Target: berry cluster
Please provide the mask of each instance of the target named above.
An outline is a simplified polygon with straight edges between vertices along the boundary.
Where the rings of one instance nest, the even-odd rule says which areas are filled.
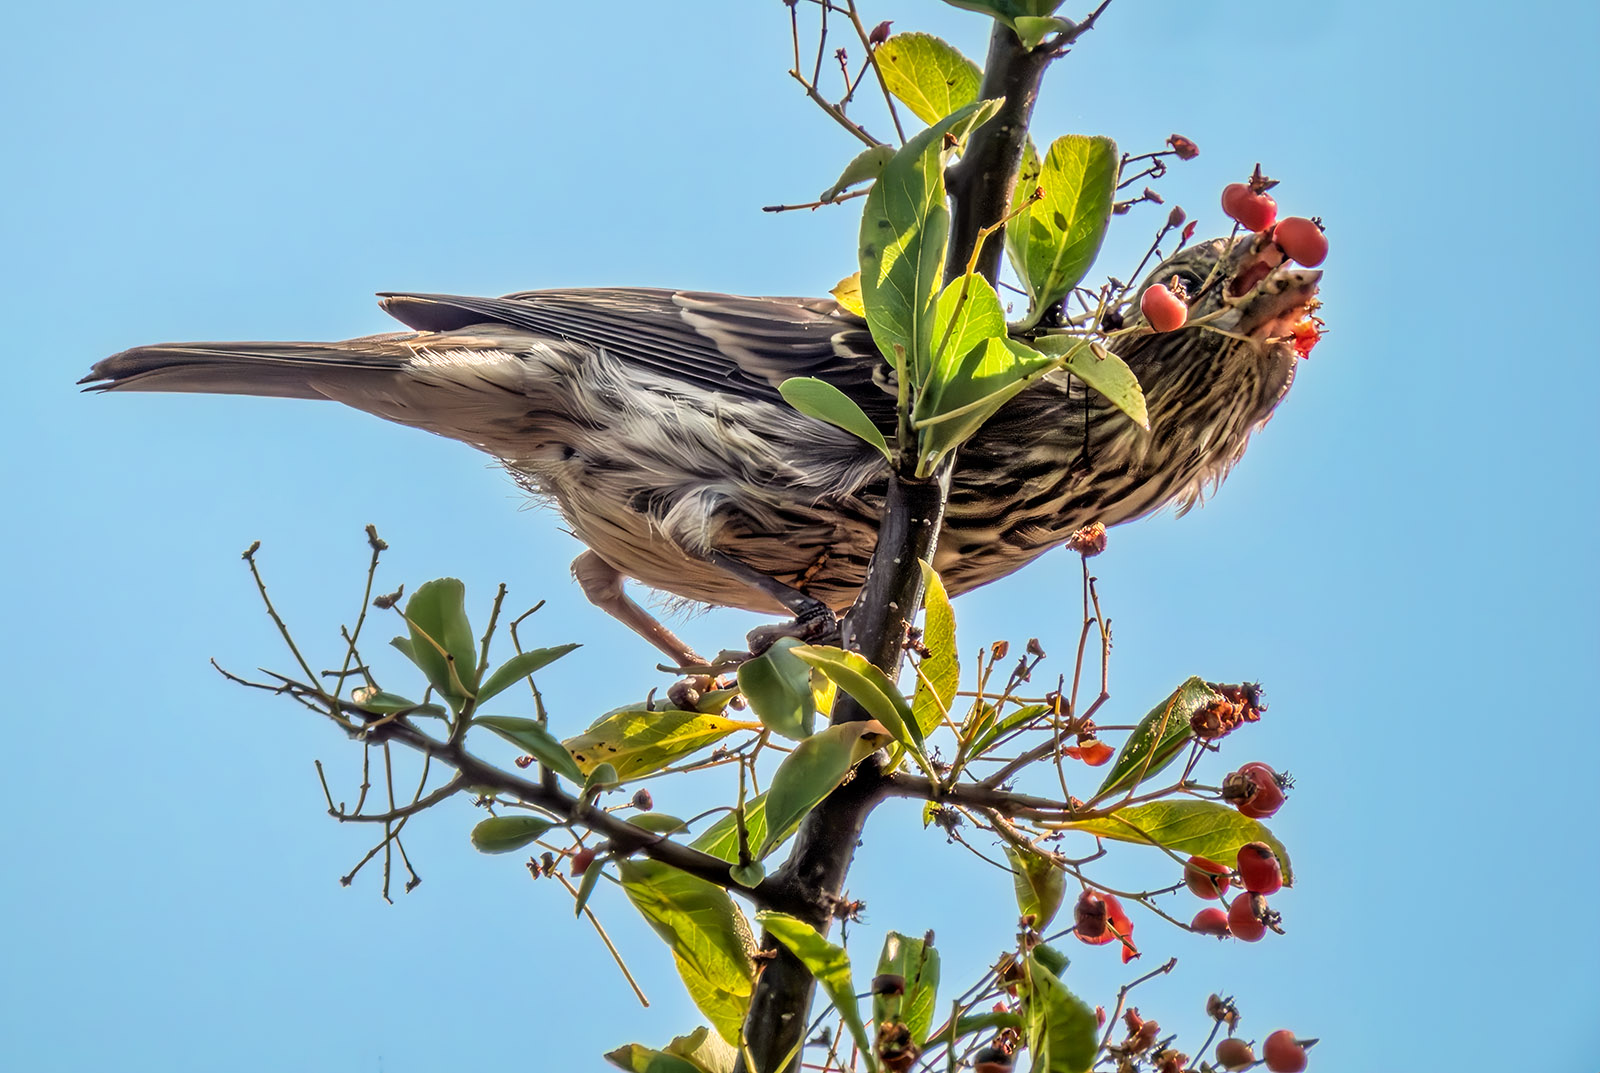
[[[1276,255],[1276,262],[1261,261],[1253,273],[1242,273],[1231,293],[1245,294],[1285,259],[1313,268],[1324,262],[1330,247],[1320,219],[1301,217],[1278,218],[1276,201],[1269,192],[1278,183],[1262,174],[1259,164],[1246,182],[1228,184],[1221,195],[1221,206],[1225,214],[1245,230],[1264,236]],[[1173,331],[1187,324],[1192,297],[1177,276],[1167,283],[1148,287],[1140,298],[1140,309],[1150,327],[1157,333]],[[1320,338],[1321,322],[1310,316],[1292,328],[1295,350],[1304,358]]]

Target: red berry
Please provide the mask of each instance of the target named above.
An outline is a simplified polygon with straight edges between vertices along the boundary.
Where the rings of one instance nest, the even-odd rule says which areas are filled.
[[[1242,1040],[1234,1037],[1224,1039],[1217,1044],[1215,1053],[1217,1062],[1230,1071],[1243,1070],[1254,1064],[1256,1059],[1252,1048]]]
[[[1196,896],[1206,899],[1217,899],[1228,890],[1230,883],[1228,877],[1231,871],[1224,865],[1202,857],[1191,856],[1185,866],[1184,873],[1184,882]]]
[[[1241,884],[1250,893],[1264,895],[1272,894],[1282,889],[1282,876],[1280,863],[1274,852],[1266,843],[1252,842],[1240,848],[1238,852],[1238,868]]]
[[[1224,188],[1221,200],[1221,206],[1226,214],[1248,230],[1259,232],[1271,228],[1276,220],[1277,204],[1268,193],[1256,193],[1248,183],[1233,183]]]
[[[1267,1036],[1263,1044],[1263,1058],[1268,1069],[1273,1073],[1300,1073],[1307,1068],[1307,1056],[1304,1048],[1290,1030],[1278,1030]]]
[[[1290,217],[1279,221],[1273,233],[1273,240],[1288,257],[1306,267],[1314,267],[1323,263],[1328,251],[1328,241],[1321,227],[1315,221],[1302,217]]]
[[[1209,907],[1198,911],[1190,925],[1192,931],[1201,934],[1224,938],[1230,934],[1228,915],[1222,909],[1215,907]]]
[[[1259,895],[1245,893],[1235,898],[1229,908],[1227,917],[1230,931],[1235,937],[1247,942],[1258,942],[1265,934],[1267,929],[1263,919],[1266,909],[1265,899]]]
[[[1243,815],[1257,819],[1267,818],[1275,814],[1285,801],[1284,785],[1277,773],[1263,762],[1248,763],[1224,779],[1223,786],[1223,797],[1234,804]]]
[[[1158,332],[1169,332],[1181,327],[1187,319],[1188,311],[1185,302],[1166,285],[1156,284],[1146,289],[1140,299],[1140,309],[1153,329]]]
[[[577,876],[583,875],[596,856],[595,852],[588,848],[582,848],[572,855],[572,875]]]

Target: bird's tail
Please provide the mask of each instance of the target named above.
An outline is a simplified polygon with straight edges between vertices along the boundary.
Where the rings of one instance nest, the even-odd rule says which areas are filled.
[[[414,333],[401,332],[330,343],[249,341],[168,343],[132,348],[96,363],[81,383],[90,391],[140,391],[212,393],[312,399],[340,398],[344,390],[375,379],[392,377],[414,354],[398,340],[414,338]]]

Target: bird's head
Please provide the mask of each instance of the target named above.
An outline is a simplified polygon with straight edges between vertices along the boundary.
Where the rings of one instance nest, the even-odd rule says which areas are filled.
[[[1249,424],[1263,423],[1291,386],[1299,359],[1308,355],[1320,335],[1317,292],[1322,272],[1294,267],[1265,233],[1204,242],[1175,254],[1152,271],[1134,296],[1134,309],[1147,288],[1179,281],[1188,295],[1188,322],[1174,333],[1153,334],[1141,314],[1128,322],[1129,343],[1117,347],[1149,391],[1163,379],[1186,385],[1193,398],[1191,377],[1210,376],[1225,386],[1230,380],[1253,397]]]

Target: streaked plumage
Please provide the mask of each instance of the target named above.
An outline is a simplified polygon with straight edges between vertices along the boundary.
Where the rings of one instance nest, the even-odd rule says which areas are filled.
[[[888,474],[883,458],[849,434],[805,417],[783,403],[776,386],[789,376],[820,376],[849,393],[886,432],[893,429],[893,395],[864,325],[825,299],[746,298],[664,289],[541,290],[493,298],[416,294],[385,295],[382,306],[413,331],[328,343],[178,343],[135,348],[99,362],[85,380],[96,389],[211,392],[332,400],[471,444],[499,458],[527,489],[554,502],[575,534],[616,572],[689,600],[772,612],[774,601],[702,560],[714,548],[839,610],[851,602],[864,577]],[[937,565],[952,593],[966,591],[1012,572],[1094,520],[1115,525],[1176,502],[1185,508],[1232,466],[1290,386],[1297,356],[1283,337],[1312,301],[1319,273],[1276,271],[1242,299],[1227,299],[1228,281],[1262,252],[1246,243],[1228,254],[1220,241],[1185,251],[1156,270],[1151,281],[1187,275],[1194,290],[1223,256],[1223,270],[1197,299],[1192,317],[1227,307],[1215,324],[1233,336],[1198,327],[1155,336],[1139,328],[1115,346],[1144,383],[1153,428],[1147,434],[1074,379],[1060,374],[1014,398],[959,454]]]

